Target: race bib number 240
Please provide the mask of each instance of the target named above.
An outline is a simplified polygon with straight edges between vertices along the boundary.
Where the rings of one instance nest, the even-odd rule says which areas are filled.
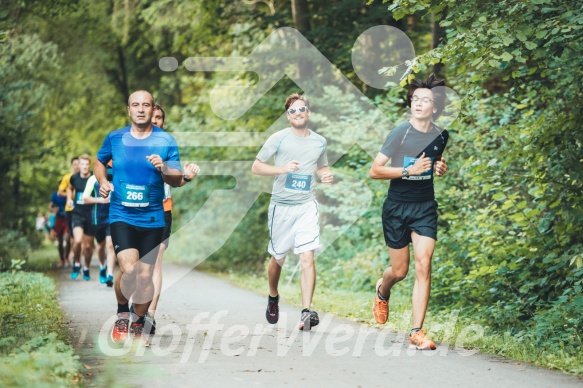
[[[310,191],[311,183],[312,179],[312,175],[288,173],[286,178],[285,189],[287,191],[293,192],[306,193]]]

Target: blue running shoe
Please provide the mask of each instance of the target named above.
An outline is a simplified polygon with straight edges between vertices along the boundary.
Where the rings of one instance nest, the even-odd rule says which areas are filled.
[[[99,280],[101,284],[105,284],[107,280],[107,266],[100,268],[99,273]]]
[[[85,281],[89,281],[90,279],[90,273],[89,269],[84,269],[83,272],[83,278]]]
[[[107,279],[105,283],[107,286],[108,287],[113,287],[114,282],[114,278],[113,275],[109,275],[108,274]]]
[[[79,265],[73,265],[71,276],[71,280],[72,278],[74,280],[78,278],[81,268],[81,266]]]

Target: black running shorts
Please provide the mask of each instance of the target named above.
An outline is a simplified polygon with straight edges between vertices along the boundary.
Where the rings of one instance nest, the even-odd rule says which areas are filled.
[[[116,255],[127,249],[138,249],[140,260],[145,263],[153,265],[156,261],[161,241],[164,227],[156,228],[146,228],[135,226],[122,222],[115,222],[110,225],[112,241]]]
[[[414,230],[418,235],[429,237],[437,241],[437,221],[438,217],[437,213],[438,205],[435,200],[408,203],[394,202],[386,199],[383,206],[382,217],[383,230],[386,244],[389,248],[400,249],[406,247],[411,241],[411,234]]]
[[[172,212],[170,211],[165,211],[164,214],[165,225],[162,238],[162,242],[164,242],[166,246],[166,249],[169,245],[169,238],[171,234],[172,218]]]
[[[85,235],[92,236],[94,235],[94,225],[92,225],[91,220],[91,214],[83,215],[73,213],[72,216],[72,223],[73,231],[76,227],[80,227],[82,228]]]
[[[70,235],[72,236],[72,232],[73,228],[72,223],[72,211],[66,211],[66,217],[68,230]]]
[[[94,235],[97,243],[100,244],[104,241],[106,237],[111,235],[110,229],[110,225],[108,224],[104,224],[106,225],[94,226],[95,230],[95,231]]]

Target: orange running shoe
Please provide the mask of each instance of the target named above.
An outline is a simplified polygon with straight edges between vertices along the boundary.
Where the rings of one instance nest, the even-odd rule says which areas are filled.
[[[419,350],[435,350],[436,346],[434,342],[426,337],[425,329],[421,329],[421,330],[417,332],[410,336],[409,343],[409,348]]]
[[[387,321],[389,313],[388,298],[386,301],[379,298],[378,293],[379,288],[382,283],[382,278],[377,281],[375,289],[375,298],[373,306],[373,314],[375,318],[378,323],[383,324]]]
[[[112,341],[115,343],[121,343],[125,342],[128,338],[128,332],[130,313],[118,313],[117,316],[118,318],[115,323],[111,335]]]

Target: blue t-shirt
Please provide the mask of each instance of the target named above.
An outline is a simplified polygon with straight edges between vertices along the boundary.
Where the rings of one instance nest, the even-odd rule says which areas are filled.
[[[58,196],[57,192],[52,193],[51,202],[52,203],[58,208],[56,215],[58,218],[66,218],[65,209],[67,198],[65,197]]]
[[[168,167],[181,170],[178,147],[173,137],[158,127],[154,126],[150,135],[144,139],[138,139],[131,135],[131,126],[114,131],[107,135],[102,146],[97,154],[97,158],[101,163],[106,164],[113,159],[113,182],[114,190],[111,194],[109,219],[109,223],[122,222],[135,226],[149,228],[165,227],[163,207],[162,203],[164,196],[164,183],[161,174],[145,157],[155,154],[159,155]]]

